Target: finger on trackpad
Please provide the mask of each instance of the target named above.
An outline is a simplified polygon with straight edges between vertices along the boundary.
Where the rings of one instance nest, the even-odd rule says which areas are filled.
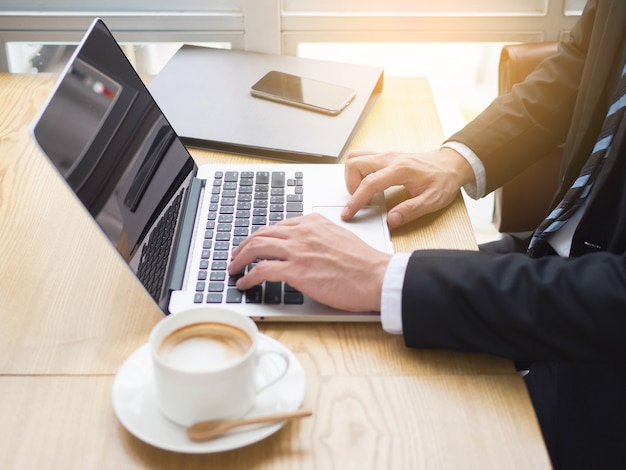
[[[313,212],[321,214],[333,222],[349,230],[371,246],[381,251],[390,252],[391,248],[389,233],[385,219],[385,213],[381,211],[380,207],[372,206],[365,206],[349,221],[342,220],[341,213],[343,210],[343,206],[314,206]]]

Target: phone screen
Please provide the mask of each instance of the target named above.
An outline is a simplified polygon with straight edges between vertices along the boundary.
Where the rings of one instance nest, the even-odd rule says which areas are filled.
[[[350,88],[322,81],[307,78],[275,71],[270,71],[251,87],[251,93],[255,96],[305,108],[334,115],[340,113],[355,98],[355,92]]]

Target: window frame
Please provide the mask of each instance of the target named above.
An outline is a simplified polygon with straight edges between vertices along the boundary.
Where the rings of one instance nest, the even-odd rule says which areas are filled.
[[[7,43],[16,42],[63,44],[78,43],[95,16],[102,18],[120,42],[179,42],[183,43],[228,42],[232,48],[296,56],[299,42],[430,42],[523,42],[565,39],[580,12],[585,0],[514,0],[519,12],[509,6],[503,13],[500,0],[481,0],[477,7],[468,8],[466,2],[458,0],[441,0],[433,7],[407,0],[370,0],[366,11],[361,0],[216,0],[180,0],[176,5],[162,0],[136,0],[131,11],[127,7],[127,0],[109,0],[99,5],[94,0],[86,8],[82,0],[67,0],[42,10],[40,0],[0,0],[0,71],[8,72]],[[494,5],[491,11],[485,10],[485,5]]]

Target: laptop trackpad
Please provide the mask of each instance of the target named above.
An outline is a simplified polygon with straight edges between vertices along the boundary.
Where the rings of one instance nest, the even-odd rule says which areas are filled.
[[[349,230],[371,246],[381,251],[391,253],[392,249],[390,241],[389,232],[380,207],[372,206],[363,206],[351,221],[345,221],[341,219],[341,213],[344,206],[313,206],[313,212],[321,214],[333,222]]]

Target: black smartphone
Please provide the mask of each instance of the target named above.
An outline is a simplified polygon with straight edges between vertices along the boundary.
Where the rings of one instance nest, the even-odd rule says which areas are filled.
[[[350,104],[355,97],[355,91],[350,88],[331,83],[298,76],[277,71],[270,71],[251,87],[250,91],[253,96],[271,100],[331,115],[337,115]]]

